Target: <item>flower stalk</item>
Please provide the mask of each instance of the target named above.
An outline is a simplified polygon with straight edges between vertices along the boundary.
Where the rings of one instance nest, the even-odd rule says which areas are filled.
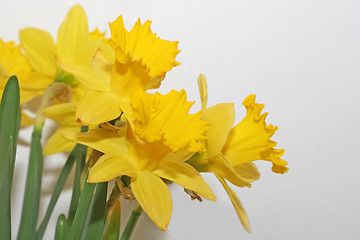
[[[137,204],[132,211],[131,215],[128,221],[120,239],[121,240],[129,240],[134,230],[140,216],[143,211],[143,210],[140,205],[141,204]]]

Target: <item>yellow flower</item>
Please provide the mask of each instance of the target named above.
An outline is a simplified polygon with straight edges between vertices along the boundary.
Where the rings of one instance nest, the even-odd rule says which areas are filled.
[[[117,60],[113,63],[106,58],[103,50],[99,50],[91,62],[92,69],[83,68],[70,64],[63,63],[59,65],[62,69],[74,75],[87,86],[91,89],[83,98],[78,107],[76,114],[77,120],[84,125],[90,124],[94,125],[112,120],[118,117],[124,109],[129,103],[130,99],[136,92],[139,88],[145,90],[159,87],[166,73],[179,63],[174,60],[179,51],[177,48],[177,42],[172,42],[160,39],[150,30],[150,20],[143,25],[138,21],[130,32],[125,29],[121,15],[116,21],[110,24],[110,29],[113,37],[107,41],[114,49]]]
[[[177,48],[178,42],[172,42],[158,38],[150,29],[151,21],[146,21],[143,26],[138,18],[138,20],[130,32],[125,29],[122,16],[119,16],[116,21],[110,23],[111,37],[107,42],[112,46],[116,53],[116,58],[120,63],[124,64],[136,61],[139,61],[145,68],[150,78],[157,78],[162,76],[169,71],[175,66],[180,65],[175,60],[176,55],[180,52]],[[159,84],[155,83],[148,87],[151,88]]]
[[[7,81],[11,75],[16,75],[19,81],[20,89],[20,103],[22,104],[29,101],[36,95],[36,91],[33,91],[23,86],[28,84],[29,80],[29,76],[32,72],[32,68],[23,54],[21,53],[20,46],[15,46],[15,43],[12,41],[5,43],[0,37],[0,99]],[[21,117],[21,125],[24,126],[32,124],[32,120],[22,110]]]
[[[201,176],[195,169],[185,162],[191,155],[187,150],[174,152],[166,145],[161,140],[153,142],[149,142],[145,141],[140,143],[134,138],[125,139],[122,135],[102,129],[95,129],[85,133],[62,133],[65,138],[88,146],[104,153],[93,166],[90,170],[88,180],[90,182],[105,182],[120,176],[125,175],[131,177],[131,182],[130,186],[135,197],[141,206],[153,222],[162,230],[166,230],[170,220],[172,209],[172,201],[170,191],[161,178],[167,179],[187,189],[193,190],[202,196],[210,200],[216,200],[210,188],[205,182]]]
[[[131,188],[135,197],[148,215],[157,225],[160,229],[165,230],[170,220],[172,205],[170,192],[166,185],[161,178],[167,179],[195,192],[208,199],[215,200],[213,193],[201,176],[192,166],[185,162],[196,150],[202,150],[202,146],[198,141],[206,139],[203,135],[210,125],[200,119],[201,114],[187,114],[193,103],[187,102],[185,91],[172,91],[166,95],[157,93],[153,94],[146,93],[140,89],[132,99],[132,115],[125,135],[108,131],[104,129],[95,129],[85,133],[63,133],[64,138],[89,146],[105,154],[94,164],[89,173],[88,182],[104,182],[125,175],[131,177]]]
[[[288,171],[286,164],[288,163],[280,158],[284,153],[284,149],[274,149],[276,142],[269,140],[278,128],[271,125],[266,125],[265,120],[267,113],[260,114],[265,105],[255,103],[255,95],[251,95],[246,98],[243,103],[247,111],[245,118],[239,123],[233,127],[235,116],[233,104],[229,103],[218,104],[212,107],[206,108],[207,97],[206,80],[204,76],[200,74],[199,81],[199,86],[202,103],[202,120],[210,122],[210,128],[205,134],[208,138],[204,143],[208,152],[193,158],[190,162],[198,171],[213,172],[218,178],[227,192],[245,229],[250,232],[250,226],[245,212],[240,201],[234,192],[227,184],[225,179],[240,187],[246,186],[250,187],[252,182],[259,179],[260,175],[256,166],[251,162],[257,160],[264,160],[271,161],[273,165],[272,170],[277,173],[284,173]]]
[[[59,69],[55,61],[55,56],[58,62],[64,62],[90,68],[90,60],[98,48],[104,45],[102,39],[91,37],[88,28],[86,14],[80,5],[76,5],[71,8],[59,29],[57,39],[57,45],[54,41],[52,37],[48,32],[34,28],[27,28],[20,30],[20,38],[21,44],[31,65],[36,71],[31,76],[31,80],[28,87],[38,91],[41,94],[52,82],[57,81],[64,82],[72,86],[74,101],[78,101],[84,93],[86,88],[72,76]],[[93,36],[101,36],[95,33]]]

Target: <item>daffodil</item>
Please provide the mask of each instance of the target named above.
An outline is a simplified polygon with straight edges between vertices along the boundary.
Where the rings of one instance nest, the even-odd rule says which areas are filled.
[[[187,114],[193,103],[186,101],[185,91],[173,91],[165,95],[157,93],[151,94],[138,91],[132,100],[133,106],[133,127],[128,129],[126,136],[103,129],[95,129],[85,133],[63,133],[64,137],[69,140],[86,145],[104,153],[90,169],[88,182],[104,182],[125,175],[131,177],[131,189],[136,199],[144,210],[160,229],[165,230],[170,220],[172,205],[170,192],[162,178],[172,181],[187,189],[191,190],[208,199],[215,200],[214,195],[199,173],[189,164],[185,162],[188,158],[192,156],[194,151],[203,150],[199,141],[206,138],[202,135],[209,127],[208,123],[202,121],[199,114]]]
[[[20,30],[20,37],[21,45],[24,50],[30,65],[34,68],[35,72],[31,74],[29,84],[27,87],[38,91],[40,95],[49,85],[55,81],[59,82],[63,82],[70,85],[72,89],[74,101],[79,101],[83,94],[85,93],[86,87],[78,81],[72,76],[62,70],[58,67],[56,62],[64,62],[78,65],[90,68],[90,60],[98,48],[104,46],[101,38],[97,38],[102,36],[98,30],[91,34],[89,34],[86,14],[80,5],[76,5],[71,8],[59,29],[57,37],[57,43],[55,43],[51,35],[46,31],[34,28],[27,28]]]
[[[0,99],[7,81],[11,75],[16,75],[19,81],[20,87],[20,104],[26,103],[36,96],[36,91],[32,91],[32,90],[25,87],[29,82],[29,76],[32,72],[32,68],[25,57],[21,51],[20,46],[16,46],[13,41],[5,42],[0,38]],[[29,116],[26,115],[24,111],[22,111],[21,116],[21,126],[31,125],[32,121]]]
[[[189,161],[198,171],[213,172],[222,184],[227,192],[234,206],[243,225],[247,231],[250,231],[250,227],[246,213],[240,201],[233,190],[229,187],[224,179],[228,180],[235,185],[242,187],[245,186],[251,186],[251,182],[259,179],[260,175],[256,167],[252,162],[258,160],[264,160],[272,162],[273,165],[272,170],[277,173],[284,173],[288,171],[286,164],[288,163],[280,158],[284,153],[284,149],[274,149],[276,142],[269,140],[278,128],[271,125],[266,125],[265,120],[267,113],[260,114],[265,105],[255,103],[255,95],[250,95],[242,102],[248,112],[242,121],[233,127],[235,116],[234,105],[230,103],[219,104],[208,108],[206,107],[207,99],[207,86],[205,77],[200,74],[199,81],[199,86],[202,103],[202,120],[210,122],[210,127],[205,134],[208,138],[204,143],[206,147],[207,151],[201,155],[196,157]]]
[[[147,214],[161,230],[166,230],[170,220],[172,209],[172,201],[170,191],[162,179],[163,178],[174,182],[187,189],[193,190],[202,196],[210,200],[216,199],[211,190],[197,171],[191,166],[184,162],[192,155],[187,151],[179,151],[174,153],[170,148],[161,141],[139,143],[136,139],[132,138],[126,140],[121,134],[102,129],[95,129],[85,133],[63,133],[64,137],[68,139],[88,146],[104,153],[98,160],[90,170],[88,180],[90,182],[105,182],[120,176],[125,175],[131,177],[131,189],[136,199]]]
[[[178,42],[172,42],[158,38],[150,29],[151,21],[146,21],[143,25],[138,20],[130,32],[126,30],[121,16],[115,21],[110,23],[111,39],[106,40],[115,51],[116,61],[112,62],[106,58],[103,50],[99,50],[91,62],[92,70],[72,64],[62,63],[58,65],[65,71],[71,73],[91,89],[85,95],[78,106],[76,114],[77,120],[84,125],[92,124],[94,125],[112,120],[118,117],[128,107],[131,98],[139,88],[145,90],[159,87],[167,71],[180,64],[174,60],[179,51],[177,47]]]

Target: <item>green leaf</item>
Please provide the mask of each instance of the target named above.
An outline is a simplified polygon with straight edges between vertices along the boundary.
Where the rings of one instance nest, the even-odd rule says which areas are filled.
[[[11,189],[10,184],[11,186],[10,180],[11,182],[10,173],[10,159],[13,157],[12,154],[11,148],[13,148],[11,141],[9,147],[8,155],[6,159],[6,164],[5,166],[3,175],[1,176],[0,183],[0,207],[1,205],[0,212],[0,231],[2,238],[7,239],[11,239]]]
[[[6,164],[9,148],[10,141],[15,147],[17,143],[18,133],[20,126],[20,99],[19,86],[18,81],[16,76],[11,76],[5,86],[2,97],[0,107],[0,174],[2,175]],[[12,180],[15,157],[16,147],[12,148],[14,159],[11,159],[10,166],[10,177]]]
[[[47,209],[44,218],[41,223],[36,233],[36,239],[42,239],[50,218],[55,206],[57,201],[69,175],[75,162],[75,160],[80,149],[80,145],[76,145],[75,147],[69,156],[60,174],[57,182],[53,192]]]
[[[110,209],[109,208],[107,214],[106,227],[107,225],[103,238],[103,240],[117,240],[119,239],[120,231],[121,210],[121,204],[119,198],[113,205]]]
[[[0,228],[0,233],[2,233],[2,238],[7,239],[11,239],[11,192],[14,168],[15,163],[16,149],[19,128],[20,126],[20,100],[19,85],[16,76],[9,77],[9,79],[4,89],[0,106],[0,179]]]
[[[139,218],[143,210],[140,205],[141,204],[137,204],[133,210],[131,215],[124,230],[120,239],[121,240],[129,240],[133,232]]]
[[[101,183],[97,183],[96,186],[96,190],[92,206],[91,216],[90,217],[89,224],[85,238],[87,240],[101,240],[104,231],[105,219],[106,206],[107,188],[107,182],[103,182]]]
[[[94,196],[94,191],[96,184],[93,183],[85,182],[83,191],[82,191],[73,222],[72,221],[71,226],[68,238],[70,240],[77,240],[81,239],[82,234],[87,231],[87,226],[89,217],[91,213],[90,208],[91,210],[91,206]]]
[[[76,158],[76,165],[74,182],[72,190],[72,194],[70,206],[68,216],[68,221],[71,223],[74,218],[75,214],[78,204],[80,196],[81,190],[81,176],[84,170],[86,155],[87,147],[83,145],[78,145],[80,146]],[[85,132],[87,131],[87,127],[82,125],[81,132]]]
[[[18,239],[22,240],[25,239],[30,239],[32,240],[35,236],[36,226],[38,214],[40,197],[41,191],[41,186],[42,174],[43,162],[42,147],[40,142],[41,138],[41,129],[34,128],[31,144],[30,151],[30,156],[27,175],[25,189],[24,200],[23,205],[20,225],[18,235]]]
[[[67,238],[69,231],[69,225],[67,220],[63,213],[58,217],[57,221],[55,233],[55,240],[63,240],[67,239]]]

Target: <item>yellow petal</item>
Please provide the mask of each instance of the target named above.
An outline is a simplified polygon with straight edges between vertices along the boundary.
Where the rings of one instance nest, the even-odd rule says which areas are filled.
[[[4,42],[0,37],[0,89],[3,89],[8,79],[11,75],[16,75],[19,81],[20,87],[20,91],[22,91],[21,84],[28,81],[29,75],[33,70],[30,65],[27,59],[21,50],[20,45],[15,45],[15,42],[12,41],[8,42]],[[25,102],[23,98],[22,93],[20,102]]]
[[[72,125],[80,127],[76,122],[75,119],[75,112],[77,107],[77,103],[67,103],[54,105],[43,110],[43,114],[47,117],[52,119],[60,123],[65,123],[72,124]]]
[[[244,100],[243,104],[246,108],[247,112],[245,118],[230,131],[228,139],[222,151],[225,156],[231,161],[234,166],[250,162],[256,160],[267,160],[272,162],[275,166],[272,170],[280,170],[281,174],[287,171],[285,165],[288,163],[280,158],[284,150],[277,150],[272,147],[276,147],[276,142],[269,140],[278,128],[271,125],[266,125],[265,120],[267,113],[260,114],[264,106],[265,105],[255,103],[255,95],[250,95]]]
[[[122,155],[120,153],[116,155],[108,154],[101,156],[91,168],[89,172],[88,181],[93,183],[110,181],[115,178],[120,176],[125,175],[132,177],[136,176],[137,172],[132,163]]]
[[[61,133],[65,139],[82,144],[90,147],[104,153],[114,154],[122,154],[126,152],[128,148],[126,141],[121,135],[107,130],[101,129],[93,129],[88,132],[84,133],[72,132],[61,132]]]
[[[82,66],[74,64],[58,61],[56,61],[58,67],[65,71],[74,76],[86,86],[90,89],[100,91],[108,91],[109,89],[109,78],[103,78],[104,75],[99,74],[89,67]]]
[[[77,54],[79,48],[83,46],[87,42],[89,38],[89,34],[86,14],[85,13],[81,6],[77,4],[70,9],[66,17],[61,25],[59,29],[57,41],[58,45],[59,53],[59,57],[62,61],[66,62],[73,63],[76,57],[76,52]]]
[[[103,39],[105,36],[105,31],[101,33],[99,29],[97,28],[95,28],[95,30],[91,32],[90,33],[90,39]]]
[[[218,104],[212,107],[204,109],[202,112],[202,120],[210,122],[210,127],[205,134],[208,138],[206,142],[207,146],[207,156],[209,159],[214,158],[219,155],[226,141],[230,131],[233,125],[235,118],[234,104],[230,103],[221,103],[223,104]]]
[[[202,110],[206,109],[208,98],[207,86],[207,82],[205,76],[202,74],[200,74],[198,78],[198,84],[200,95],[201,102],[202,108]]]
[[[43,92],[47,87],[49,87],[54,80],[55,78],[55,76],[51,76],[38,72],[32,72],[29,74],[29,78],[28,81],[25,82],[21,82],[21,87],[24,89],[31,91],[31,90],[36,91],[36,90],[39,91]]]
[[[45,31],[33,28],[28,28],[22,29],[19,33],[21,45],[24,50],[29,61],[32,67],[37,71],[42,73],[46,75],[55,77],[57,70],[56,65],[54,61],[54,58],[57,52],[56,46],[50,34]]]
[[[151,95],[139,90],[133,98],[132,97],[134,126],[134,132],[142,138],[152,142],[164,139],[165,143],[174,151],[178,151],[186,148],[192,152],[203,151],[203,145],[198,142],[207,138],[202,134],[208,129],[209,125],[207,122],[200,120],[200,113],[194,114],[187,114],[194,102],[187,102],[186,98],[186,94],[184,90],[178,91],[172,90],[171,92],[165,95],[158,93]]]
[[[244,179],[250,183],[255,181],[259,179],[260,178],[260,174],[256,165],[252,163],[244,163],[246,164],[241,164],[234,167],[236,171],[241,177],[243,179]]]
[[[129,150],[127,154],[127,157],[132,160],[137,169],[144,171],[152,171],[156,167],[158,163],[166,157],[171,151],[169,147],[165,145],[162,141],[157,141],[152,143],[146,142],[139,142],[134,138],[127,138],[127,142],[129,146]]]
[[[132,178],[131,184],[131,188],[136,199],[152,221],[157,225],[160,230],[166,230],[170,220],[172,211],[172,200],[170,191],[166,184],[157,176],[149,172],[140,172],[136,178]]]
[[[21,126],[28,126],[33,124],[34,123],[33,119],[31,119],[22,109],[21,111]]]
[[[110,91],[117,95],[122,101],[129,101],[131,97],[135,94],[138,89],[144,89],[149,79],[145,71],[144,67],[137,62],[133,62],[124,64],[120,64],[120,63],[116,61],[113,70],[111,78],[110,87]]]
[[[235,209],[240,220],[240,221],[247,232],[251,233],[251,230],[248,218],[245,210],[236,193],[229,187],[224,179],[220,177],[217,177],[219,181],[220,181],[227,193]]]
[[[119,62],[124,63],[132,61],[140,61],[146,68],[149,74],[150,78],[154,78],[160,76],[169,71],[175,66],[180,65],[175,60],[176,55],[180,52],[177,48],[178,42],[172,42],[158,38],[150,29],[151,21],[147,21],[142,25],[139,19],[129,33],[124,27],[123,19],[120,15],[115,22],[109,23],[112,37],[108,42],[113,47],[116,52],[116,57]]]
[[[95,125],[109,121],[114,119],[120,116],[121,112],[119,99],[114,95],[108,92],[102,92],[88,91],[84,96],[80,102],[77,109],[76,114],[76,119],[80,122],[85,125]]]
[[[216,201],[216,198],[212,191],[208,185],[204,180],[200,174],[190,165],[182,161],[166,160],[168,161],[162,161],[158,164],[157,168],[153,170],[153,173],[157,175],[162,178],[164,178],[176,183],[184,188],[189,189],[210,200]]]
[[[202,172],[210,172],[214,173],[214,174],[226,179],[235,185],[239,187],[251,187],[251,183],[247,179],[242,177],[241,174],[238,174],[234,167],[226,157],[221,154],[211,159],[205,159],[207,158],[196,160],[198,161],[193,161],[191,164],[197,171]]]
[[[59,133],[63,131],[67,132],[69,131],[80,132],[80,126],[76,127],[60,127],[47,141],[43,149],[43,154],[45,155],[49,155],[62,152],[66,152],[71,151],[75,146],[77,144],[66,139]]]

